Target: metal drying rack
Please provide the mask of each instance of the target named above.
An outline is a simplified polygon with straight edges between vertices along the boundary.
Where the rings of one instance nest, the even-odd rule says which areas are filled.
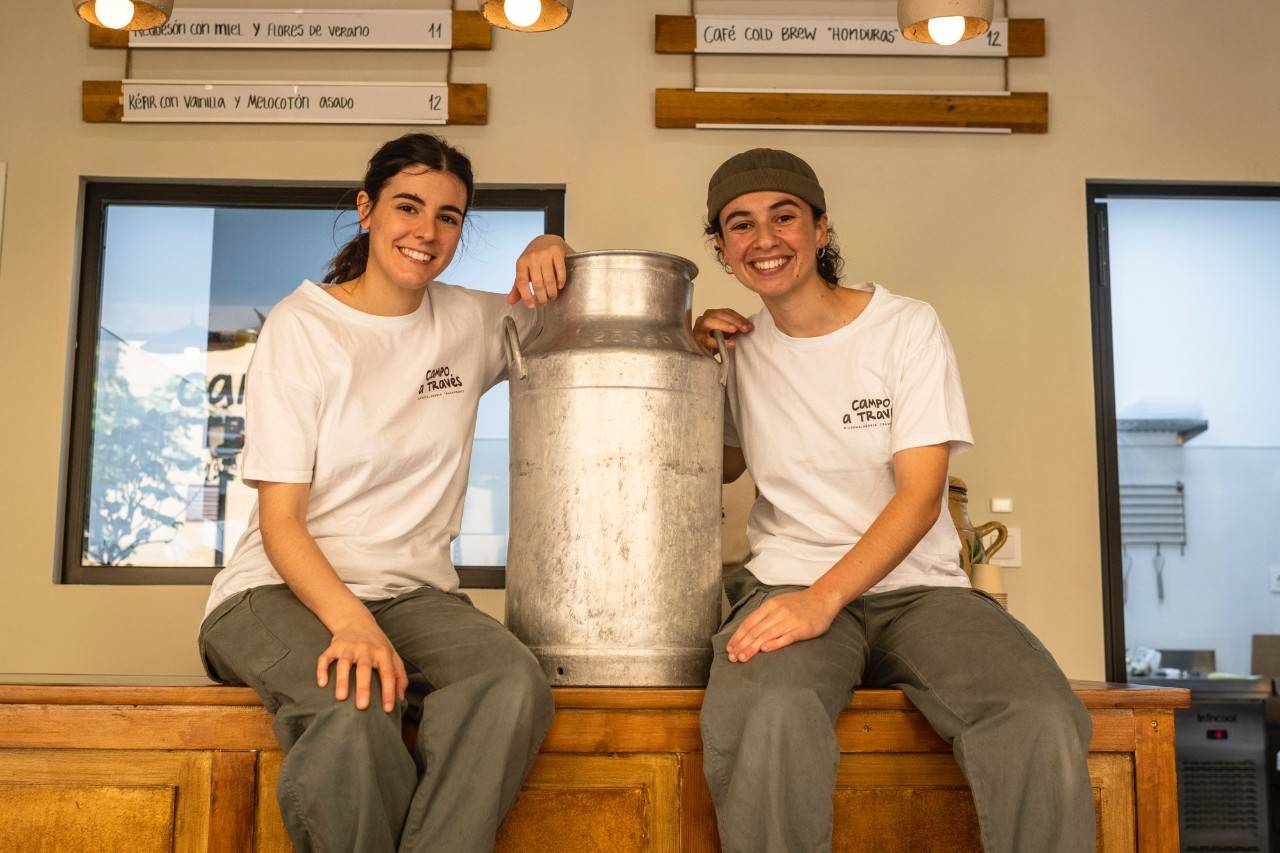
[[[1178,546],[1185,555],[1186,544],[1185,489],[1181,481],[1170,484],[1120,484],[1119,489],[1122,545],[1127,546]]]
[[[1128,552],[1130,546],[1154,546],[1153,566],[1155,574],[1157,600],[1162,603],[1164,599],[1164,572],[1165,560],[1161,552],[1162,545],[1177,545],[1185,556],[1186,540],[1185,497],[1184,484],[1179,481],[1172,484],[1120,484],[1120,511],[1123,564],[1123,581],[1124,601],[1128,601],[1128,582],[1133,560]]]

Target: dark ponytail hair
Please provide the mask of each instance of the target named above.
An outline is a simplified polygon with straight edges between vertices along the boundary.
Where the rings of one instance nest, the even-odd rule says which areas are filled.
[[[844,262],[840,252],[834,227],[828,225],[828,242],[826,246],[819,249],[815,259],[817,272],[824,282],[831,288],[838,286],[843,276]],[[726,266],[721,249],[715,242],[716,237],[724,238],[722,228],[717,216],[716,220],[707,222],[704,227],[704,233],[710,242],[717,260],[722,267]],[[825,212],[810,203],[815,223]]]
[[[361,187],[369,197],[371,207],[376,201],[385,183],[404,169],[417,166],[454,175],[462,182],[466,191],[466,209],[470,207],[474,194],[474,181],[471,162],[467,156],[438,137],[424,133],[410,133],[383,144],[369,161]],[[369,258],[369,234],[363,231],[343,246],[331,261],[323,282],[327,284],[349,281],[363,275]]]

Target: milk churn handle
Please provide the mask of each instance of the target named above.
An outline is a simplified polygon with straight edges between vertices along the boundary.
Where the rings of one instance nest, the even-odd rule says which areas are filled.
[[[720,357],[721,362],[720,383],[723,388],[727,385],[730,363],[729,357],[722,332],[718,330],[713,330],[713,334]]]
[[[725,345],[723,334],[718,330],[712,330],[721,359],[721,371],[720,384],[726,388],[731,418],[733,419],[735,429],[738,429],[738,413],[734,389],[728,389],[728,379],[733,366],[731,357]]]
[[[503,322],[503,345],[508,367],[509,378],[523,380],[527,379],[527,371],[521,351],[518,330],[514,319],[506,315]]]

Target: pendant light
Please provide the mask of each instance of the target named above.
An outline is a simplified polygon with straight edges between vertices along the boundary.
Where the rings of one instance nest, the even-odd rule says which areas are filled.
[[[948,45],[980,36],[988,31],[993,16],[994,0],[898,0],[898,18],[901,32],[908,39],[925,43]]]
[[[124,30],[146,30],[161,26],[168,21],[173,5],[173,0],[72,0],[73,5],[79,16],[90,24],[111,29]]]
[[[484,17],[490,24],[502,28],[528,32],[538,32],[552,30],[564,25],[570,16],[574,0],[482,0],[481,10]]]

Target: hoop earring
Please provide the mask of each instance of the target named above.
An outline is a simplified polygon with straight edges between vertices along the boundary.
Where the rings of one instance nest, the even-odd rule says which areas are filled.
[[[724,272],[729,275],[733,274],[732,268],[726,261],[722,252],[719,247],[716,247],[714,252],[716,260],[719,265]]]
[[[823,246],[818,249],[816,254],[817,258],[821,259],[826,257],[827,251],[827,246]]]

